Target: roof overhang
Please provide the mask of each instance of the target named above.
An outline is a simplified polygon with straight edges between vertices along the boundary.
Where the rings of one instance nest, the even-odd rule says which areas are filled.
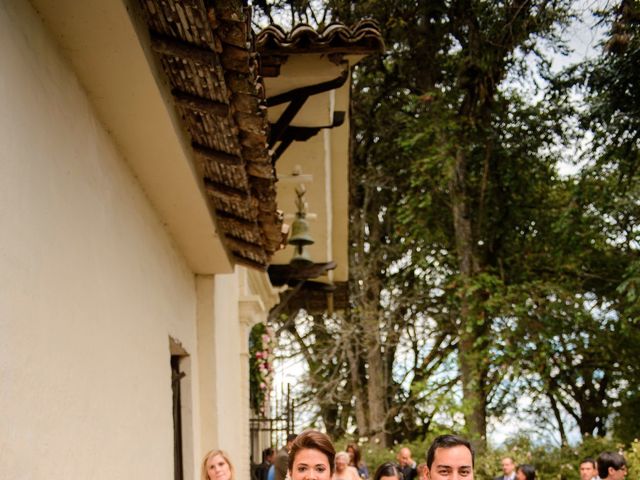
[[[148,47],[139,38],[146,36],[146,27],[138,23],[140,17],[131,14],[138,7],[132,3],[95,0],[32,0],[33,5],[69,60],[105,128],[112,136],[117,147],[130,166],[152,204],[192,269],[199,273],[219,273],[232,271],[232,264],[215,226],[201,179],[194,165],[188,139],[184,133],[167,88],[150,64],[154,63]]]
[[[320,32],[307,25],[299,25],[288,33],[276,26],[271,26],[259,33],[256,39],[267,96],[268,116],[271,126],[270,147],[274,153],[279,181],[278,204],[285,212],[285,219],[290,222],[295,212],[295,188],[303,178],[306,189],[305,199],[308,205],[310,231],[315,243],[306,248],[316,265],[307,271],[320,276],[310,277],[321,283],[346,282],[348,278],[349,132],[349,119],[350,71],[352,66],[365,56],[381,50],[383,46],[379,31],[373,22],[363,21],[350,28],[341,24],[332,24]],[[274,254],[270,275],[275,284],[300,282],[302,278],[287,266],[294,253],[292,246]],[[291,175],[302,171],[303,177]]]
[[[150,35],[149,41],[169,85],[174,106],[188,135],[197,168],[224,244],[235,262],[266,271],[272,255],[283,244],[282,217],[276,205],[275,171],[267,144],[269,127],[264,99],[264,87],[258,74],[258,60],[253,48],[253,33],[250,27],[250,10],[237,1],[220,1],[213,4],[196,0],[186,2],[178,0],[147,0],[142,3],[142,14]]]
[[[68,57],[99,116],[193,270],[198,273],[231,272],[234,262],[265,270],[270,263],[287,265],[291,251],[277,252],[283,242],[281,208],[293,214],[297,179],[287,180],[298,167],[313,180],[307,184],[312,233],[317,242],[310,249],[315,262],[325,266],[321,281],[346,281],[348,260],[349,70],[360,58],[384,48],[376,25],[365,20],[351,28],[336,23],[319,32],[304,24],[287,33],[273,25],[254,38],[250,28],[249,11],[238,2],[217,2],[215,8],[200,1],[158,0],[113,2],[58,0],[31,0]],[[276,172],[280,182],[276,198]]]

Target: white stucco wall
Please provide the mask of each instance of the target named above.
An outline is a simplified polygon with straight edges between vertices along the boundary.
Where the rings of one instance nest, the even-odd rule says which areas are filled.
[[[244,417],[248,415],[248,399],[245,404],[242,394],[242,387],[248,378],[241,378],[241,346],[248,342],[248,335],[243,332],[238,321],[229,322],[229,318],[238,318],[238,304],[239,298],[237,274],[215,275],[214,300],[213,304],[215,315],[215,343],[214,347],[216,372],[215,385],[216,396],[215,415],[217,420],[216,435],[217,444],[210,447],[223,449],[229,453],[239,479],[248,478],[248,460],[249,447],[245,438],[248,431],[248,420],[244,423]]]
[[[0,0],[0,476],[4,479],[173,479],[173,440],[172,433],[169,336],[176,338],[189,353],[196,354],[196,281],[110,137],[97,120],[91,106],[68,65],[27,2]],[[197,361],[190,361],[191,378],[198,378]],[[192,381],[189,397],[198,398],[197,381]]]

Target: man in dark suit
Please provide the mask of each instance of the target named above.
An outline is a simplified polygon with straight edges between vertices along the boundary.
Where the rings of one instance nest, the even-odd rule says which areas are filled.
[[[501,462],[502,466],[503,475],[498,476],[493,479],[495,480],[515,480],[515,476],[516,466],[513,458],[509,457],[504,457]]]
[[[275,453],[273,448],[265,448],[262,452],[262,463],[256,467],[255,474],[256,480],[267,480],[268,476],[268,472],[270,467],[273,462]]]

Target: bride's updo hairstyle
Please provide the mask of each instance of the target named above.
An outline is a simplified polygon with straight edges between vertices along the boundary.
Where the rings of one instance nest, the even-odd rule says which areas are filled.
[[[331,475],[334,474],[335,467],[334,463],[335,457],[335,449],[329,437],[325,434],[316,430],[306,430],[297,436],[293,443],[289,453],[288,464],[289,471],[292,471],[296,456],[301,450],[310,449],[314,449],[319,451],[327,457]]]

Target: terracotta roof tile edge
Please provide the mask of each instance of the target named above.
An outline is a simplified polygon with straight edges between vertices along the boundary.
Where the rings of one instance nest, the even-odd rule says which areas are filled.
[[[294,27],[290,32],[286,32],[282,27],[274,24],[270,25],[257,34],[256,45],[258,51],[272,53],[273,49],[285,54],[289,51],[296,51],[304,47],[311,52],[324,49],[329,46],[333,48],[343,48],[346,53],[354,49],[359,51],[366,50],[372,53],[384,50],[384,44],[379,27],[375,21],[364,18],[350,27],[342,23],[332,23],[320,31],[307,24],[300,24]]]

